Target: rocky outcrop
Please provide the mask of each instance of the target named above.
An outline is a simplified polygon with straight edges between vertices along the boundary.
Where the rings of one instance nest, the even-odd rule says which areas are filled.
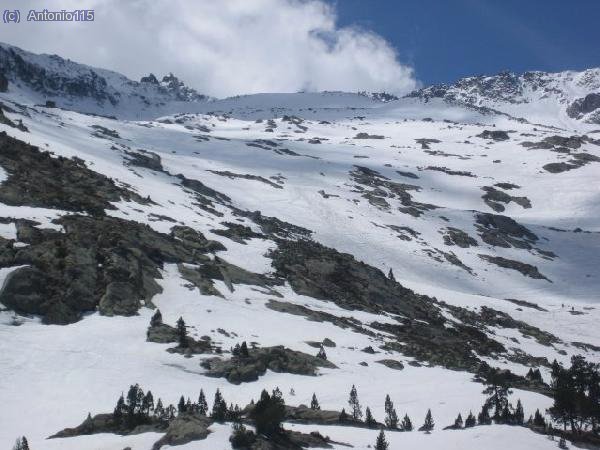
[[[45,323],[65,324],[77,321],[84,312],[97,310],[106,315],[134,315],[144,301],[147,305],[156,293],[162,290],[155,280],[162,277],[159,270],[165,263],[180,263],[197,264],[211,261],[200,249],[172,236],[156,232],[146,224],[110,217],[96,217],[69,215],[56,220],[56,224],[63,226],[64,234],[50,229],[39,229],[32,222],[16,221],[18,240],[30,245],[23,247],[3,247],[0,255],[7,266],[25,265],[29,267],[18,269],[9,276],[0,295],[0,302],[19,313],[41,315]]]
[[[315,376],[319,367],[336,368],[334,364],[326,360],[297,351],[291,350],[282,346],[255,348],[249,349],[249,356],[234,356],[229,359],[214,358],[203,361],[202,365],[207,371],[206,375],[214,377],[222,377],[234,384],[255,381],[261,376],[265,374],[267,369],[276,372]]]
[[[506,131],[498,130],[484,130],[483,132],[476,136],[484,139],[498,141],[503,141],[511,139]]]
[[[142,432],[163,432],[167,424],[153,417],[146,417],[139,423],[128,426],[126,421],[116,422],[112,413],[104,413],[93,416],[89,415],[79,426],[72,428],[66,428],[49,437],[49,439],[58,438],[65,438],[86,435],[109,433],[122,435],[135,434]]]
[[[577,119],[581,119],[584,115],[595,111],[600,108],[600,93],[591,93],[582,98],[579,98],[573,101],[566,110],[569,117]]]
[[[511,218],[506,216],[487,213],[476,213],[476,227],[482,240],[489,245],[506,248],[512,247],[523,249],[531,249],[533,244],[538,241],[538,237],[528,229]]]
[[[455,245],[461,248],[468,248],[472,246],[478,246],[477,240],[472,237],[464,231],[453,227],[448,227],[442,232],[445,245],[451,246]]]
[[[10,205],[54,208],[77,212],[85,212],[95,215],[103,215],[105,209],[116,209],[110,202],[127,201],[135,201],[139,203],[148,203],[148,200],[125,188],[117,186],[110,178],[88,169],[82,160],[75,158],[54,157],[48,152],[13,138],[2,132],[0,136],[0,165],[8,174],[8,178],[0,186],[0,202]]]
[[[511,269],[519,272],[523,275],[535,279],[544,279],[550,281],[549,279],[540,273],[538,269],[534,266],[529,264],[518,261],[513,260],[502,257],[486,255],[477,255],[488,262],[504,268]]]
[[[532,206],[530,201],[527,197],[521,196],[512,196],[502,191],[490,186],[485,186],[481,188],[485,193],[482,198],[486,204],[496,212],[504,212],[505,206],[501,203],[508,204],[513,202],[526,209],[531,208]]]
[[[255,232],[249,227],[244,225],[239,224],[230,222],[221,222],[221,224],[227,228],[225,229],[215,229],[211,230],[212,233],[229,238],[235,242],[246,245],[247,241],[253,238],[266,238],[263,234]]]
[[[170,422],[165,434],[152,446],[152,450],[158,450],[166,445],[171,446],[183,445],[193,441],[202,440],[206,438],[210,432],[209,427],[212,423],[211,419],[198,414],[189,414],[185,413],[178,415],[175,419]]]
[[[356,183],[355,187],[358,192],[373,205],[381,209],[388,210],[391,206],[387,199],[398,199],[403,206],[397,209],[404,213],[417,217],[421,216],[423,212],[437,208],[435,205],[420,203],[413,200],[410,191],[419,191],[421,187],[408,184],[394,182],[373,169],[355,165],[350,174],[351,179]]]

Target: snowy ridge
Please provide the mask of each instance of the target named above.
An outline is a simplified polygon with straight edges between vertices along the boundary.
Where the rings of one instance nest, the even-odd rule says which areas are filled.
[[[34,54],[7,44],[0,44],[0,71],[9,83],[9,90],[22,101],[45,104],[46,101],[54,102],[57,106],[82,112],[135,119],[153,117],[159,114],[178,112],[193,109],[193,104],[205,102],[210,99],[187,87],[172,74],[167,75],[160,81],[152,82],[153,75],[142,82],[133,81],[116,72],[92,67],[64,59],[58,55]]]
[[[480,76],[463,78],[453,84],[434,85],[415,91],[407,96],[428,101],[433,98],[441,98],[450,103],[468,106],[481,107],[503,112],[518,118],[524,118],[532,122],[569,128],[596,126],[600,123],[597,102],[590,102],[590,108],[579,112],[578,104],[591,94],[597,94],[600,90],[600,68],[592,68],[581,72],[567,71],[558,73],[528,72],[521,74],[505,72],[492,76]]]

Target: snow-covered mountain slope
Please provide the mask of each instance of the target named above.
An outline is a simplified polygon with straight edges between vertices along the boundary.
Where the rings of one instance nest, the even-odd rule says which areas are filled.
[[[0,47],[0,72],[14,98],[24,103],[45,104],[48,100],[60,107],[86,113],[98,114],[130,119],[141,119],[174,112],[195,111],[195,104],[207,102],[209,98],[186,86],[172,74],[165,75],[160,82],[152,73],[139,82],[133,81],[118,73],[77,63],[56,55],[34,54],[10,45],[2,43]]]
[[[30,97],[9,77],[8,91],[0,94],[3,114],[0,120],[0,278],[0,397],[9,407],[0,411],[0,443],[8,447],[17,435],[27,435],[32,449],[148,449],[166,433],[162,428],[124,436],[108,433],[45,440],[60,430],[80,424],[87,414],[111,413],[120,394],[135,382],[166,402],[176,404],[182,394],[195,400],[201,387],[210,400],[218,387],[227,401],[245,406],[265,389],[280,388],[288,406],[309,405],[314,392],[324,410],[348,410],[348,391],[355,384],[363,407],[369,406],[377,420],[383,421],[385,394],[389,394],[401,416],[408,414],[417,428],[430,407],[437,425],[432,434],[387,432],[392,448],[555,448],[557,443],[526,429],[497,425],[460,431],[442,429],[458,415],[481,410],[483,385],[474,376],[485,379],[486,365],[512,371],[513,404],[522,399],[526,417],[551,405],[547,386],[523,377],[534,366],[548,383],[552,359],[565,363],[576,353],[600,363],[599,304],[600,229],[599,216],[600,135],[583,134],[580,121],[566,130],[517,120],[438,99],[407,98],[385,103],[362,95],[339,93],[261,94],[208,102],[183,102],[199,110],[142,120],[113,119],[79,112],[43,106],[33,90]],[[217,374],[213,357],[230,362],[230,349],[243,341],[257,345],[256,352],[281,344],[303,363],[301,371],[277,360],[255,378]],[[285,428],[331,436],[333,448],[367,448],[375,442],[377,430],[288,419]],[[229,448],[230,425],[211,424],[209,437],[176,448]],[[168,330],[183,316],[194,344],[186,356],[178,350]],[[314,357],[323,341],[330,365],[315,366]],[[164,326],[147,329],[156,308],[160,309]],[[119,107],[99,106],[96,111],[110,116]]]
[[[579,128],[585,130],[597,129],[600,122],[600,68],[593,68],[581,72],[567,71],[558,73],[530,72],[519,74],[504,72],[494,76],[480,76],[464,78],[453,84],[429,86],[409,94],[410,97],[419,98],[426,101],[433,98],[441,98],[450,103],[499,111],[517,118],[522,118],[531,122],[557,126],[567,129]]]

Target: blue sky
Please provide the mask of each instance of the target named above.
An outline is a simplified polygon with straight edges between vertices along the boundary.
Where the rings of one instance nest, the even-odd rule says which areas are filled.
[[[475,74],[490,74],[505,70],[520,72],[531,70],[556,71],[600,66],[600,0],[336,0],[331,2],[336,5],[339,26],[357,25],[380,34],[396,48],[402,62],[411,64],[415,69],[417,78],[425,84],[454,81],[458,78]]]

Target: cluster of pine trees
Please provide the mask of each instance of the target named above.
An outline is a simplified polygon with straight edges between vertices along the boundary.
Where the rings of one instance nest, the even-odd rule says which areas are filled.
[[[407,413],[401,421],[395,409],[392,401],[389,395],[386,395],[385,402],[385,415],[384,423],[386,427],[392,430],[409,431],[413,431],[413,424]],[[363,422],[363,411],[358,397],[358,393],[354,384],[350,392],[348,401],[349,409],[348,413],[344,407],[339,416],[339,422]],[[364,411],[364,423],[370,428],[376,428],[380,425],[374,417],[369,406]],[[434,427],[434,423],[430,409],[428,410],[423,425],[419,430],[426,431],[431,431]],[[313,393],[313,402],[318,405],[316,397]]]
[[[552,383],[554,402],[549,412],[554,420],[562,424],[566,432],[568,426],[573,434],[580,435],[588,430],[597,436],[600,432],[600,365],[586,361],[583,356],[573,356],[571,360],[571,367],[565,368],[555,360],[552,366]]]
[[[122,394],[119,398],[113,412],[113,419],[116,425],[130,429],[142,424],[146,424],[157,421],[166,424],[179,414],[186,413],[195,413],[207,416],[218,422],[237,420],[241,415],[241,410],[238,405],[231,404],[228,406],[219,389],[215,393],[212,409],[210,410],[204,393],[201,388],[197,402],[192,402],[188,396],[187,401],[182,395],[176,408],[172,403],[165,407],[160,397],[155,403],[152,391],[145,392],[136,384],[129,387],[126,397]]]

